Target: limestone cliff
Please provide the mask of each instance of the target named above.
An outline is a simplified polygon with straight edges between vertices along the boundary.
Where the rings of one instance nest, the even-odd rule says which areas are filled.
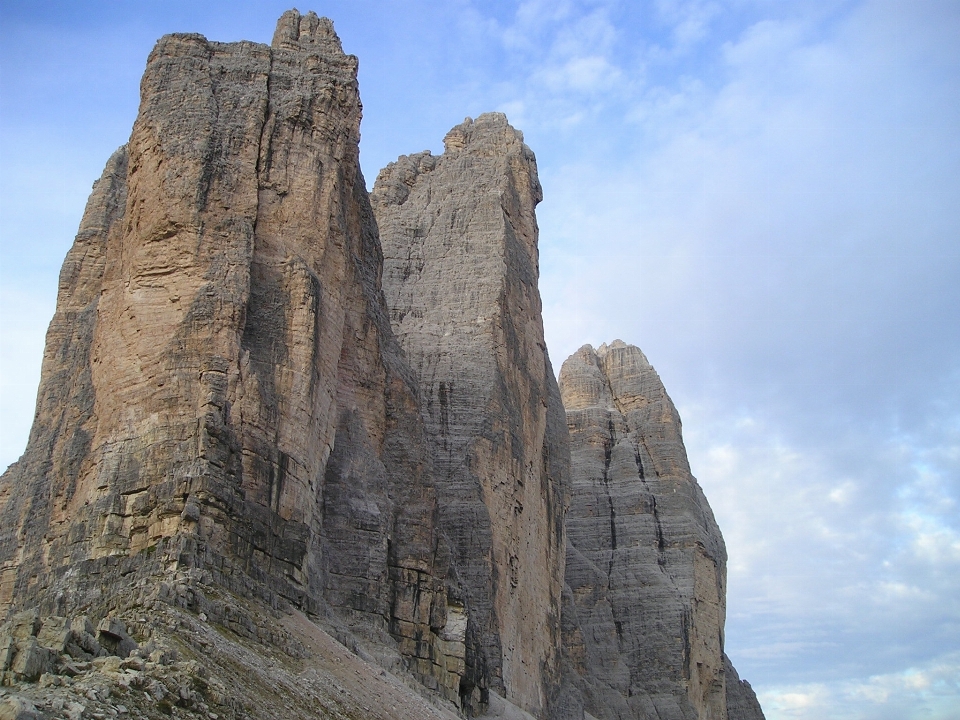
[[[469,119],[446,134],[444,153],[403,156],[381,172],[371,198],[360,171],[357,59],[344,53],[330,21],[293,10],[282,15],[271,45],[212,42],[196,34],[166,35],[150,54],[141,87],[141,106],[128,143],[111,157],[93,192],[61,273],[57,307],[47,335],[35,420],[24,455],[0,477],[0,717],[111,716],[220,718],[447,718],[753,720],[763,717],[755,697],[723,654],[725,549],[711,512],[687,464],[676,411],[642,353],[623,344],[583,349],[565,363],[558,387],[545,346],[539,293],[536,206],[542,197],[534,155],[500,113]]]
[[[128,144],[114,155],[97,185],[62,273],[57,311],[48,334],[36,419],[27,451],[0,481],[1,610],[37,605],[61,613],[102,600],[125,562],[124,574],[150,566],[200,568],[225,588],[318,612],[325,599],[366,635],[391,631],[423,680],[456,700],[462,663],[462,637],[439,637],[460,602],[447,603],[448,556],[435,527],[436,500],[413,376],[401,359],[379,288],[382,257],[358,158],[360,111],[355,58],[344,54],[330,21],[290,10],[279,21],[272,45],[210,42],[198,35],[166,35],[151,53],[142,83],[141,107]]]
[[[494,689],[533,715],[544,716],[556,686],[560,634],[559,611],[564,559],[564,517],[568,461],[567,436],[559,393],[544,343],[538,280],[539,271],[535,206],[542,199],[534,155],[502,114],[486,114],[453,128],[445,138],[445,152],[437,158],[428,152],[402,157],[380,172],[372,196],[384,253],[383,285],[395,332],[420,380],[420,397],[434,446],[441,525],[450,539],[455,562],[468,599],[467,681],[476,688],[475,702],[483,701],[485,688]]]
[[[681,435],[680,419],[656,372],[638,348],[617,341],[596,350],[585,345],[561,366],[560,385],[571,435],[572,491],[567,523],[566,595],[564,609],[564,647],[569,679],[578,692],[568,702],[603,720],[653,718],[677,720],[750,720],[763,717],[754,698],[757,714],[744,711],[741,695],[753,693],[734,676],[723,653],[725,611],[726,549],[710,508],[689,467]],[[736,695],[740,707],[728,713],[729,699]]]

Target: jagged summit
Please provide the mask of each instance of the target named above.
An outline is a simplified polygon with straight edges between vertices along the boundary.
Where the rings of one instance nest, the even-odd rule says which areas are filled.
[[[609,350],[620,350],[628,347],[632,348],[632,352],[639,354],[647,364],[649,364],[646,357],[640,349],[635,346],[631,346],[620,339],[616,339],[609,343],[602,343],[595,351],[598,356],[606,355]],[[591,348],[589,344],[583,347]]]
[[[128,142],[111,157],[94,189],[62,271],[56,310],[48,332],[34,426],[24,455],[0,477],[0,657],[3,683],[0,712],[23,718],[128,713],[146,718],[413,718],[510,717],[564,720],[647,718],[754,720],[763,714],[723,654],[725,550],[711,512],[687,466],[676,410],[642,352],[622,342],[579,349],[555,378],[542,331],[536,208],[542,197],[535,156],[502,113],[487,113],[450,129],[442,155],[406,154],[383,170],[369,196],[358,165],[360,108],[356,58],[345,54],[329,20],[291,10],[281,16],[272,44],[210,42],[198,34],[161,37],[143,74],[140,110]]]
[[[475,120],[469,117],[465,118],[464,122],[451,129],[444,137],[445,154],[452,155],[473,142],[506,145],[517,143],[523,145],[523,133],[510,124],[505,114],[498,112],[483,113]],[[524,154],[532,158],[534,153],[524,146]],[[541,195],[537,202],[543,199]]]
[[[325,17],[318,17],[312,10],[305,15],[301,15],[295,8],[285,12],[279,19],[271,44],[271,48],[299,51],[314,49],[323,54],[328,54],[332,52],[343,53],[341,41],[334,29],[333,21]]]

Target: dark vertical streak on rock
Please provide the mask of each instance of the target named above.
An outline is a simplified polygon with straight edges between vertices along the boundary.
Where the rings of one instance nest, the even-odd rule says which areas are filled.
[[[657,375],[639,349],[618,341],[597,350],[586,345],[564,363],[559,379],[571,435],[573,491],[568,522],[569,547],[566,576],[573,605],[564,623],[570,683],[577,691],[584,710],[597,717],[635,718],[658,717],[690,720],[727,717],[723,699],[722,638],[725,555],[722,539],[706,501],[689,470],[681,437],[679,418]]]

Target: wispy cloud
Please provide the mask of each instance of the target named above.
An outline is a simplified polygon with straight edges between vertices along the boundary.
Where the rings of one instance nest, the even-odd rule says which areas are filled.
[[[834,720],[840,718],[852,720],[951,720],[956,717],[956,699],[960,691],[960,655],[954,653],[942,656],[930,662],[898,672],[871,676],[860,679],[798,685],[774,689],[760,693],[760,699],[768,717],[796,720]]]
[[[620,336],[643,347],[680,405],[691,461],[724,530],[730,555],[728,647],[742,674],[764,691],[771,718],[880,718],[949,716],[896,714],[906,707],[935,707],[936,696],[914,694],[906,680],[960,641],[960,569],[956,562],[960,484],[956,428],[960,418],[960,341],[954,329],[960,298],[960,172],[960,109],[949,99],[960,94],[960,49],[946,41],[946,27],[960,33],[960,12],[946,4],[824,3],[814,12],[752,17],[724,36],[710,29],[686,49],[706,65],[693,75],[683,52],[668,53],[673,36],[663,30],[646,56],[646,85],[632,87],[624,117],[626,145],[597,164],[589,159],[543,173],[551,192],[543,208],[545,314],[551,351]],[[956,684],[935,685],[942,709],[960,702]],[[707,17],[702,28],[730,27],[725,14]],[[881,688],[885,701],[868,699]]]
[[[613,100],[624,95],[635,82],[620,66],[622,34],[610,19],[617,2],[572,2],[550,3],[534,1],[521,3],[513,17],[496,28],[495,35],[507,57],[507,64],[514,69],[513,82],[503,87],[499,107],[504,109],[538,107],[538,112],[521,115],[528,125],[566,129],[581,126],[584,119],[593,118]]]
[[[663,45],[651,44],[650,53],[661,60],[685,55],[711,35],[711,24],[724,10],[722,3],[708,0],[657,0],[654,4],[656,21],[666,28],[669,42]]]

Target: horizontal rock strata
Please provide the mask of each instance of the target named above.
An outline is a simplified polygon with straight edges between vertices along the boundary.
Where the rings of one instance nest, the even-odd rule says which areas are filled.
[[[272,45],[211,42],[198,35],[166,35],[151,53],[144,76],[140,111],[128,144],[112,157],[88,204],[81,229],[63,267],[57,311],[49,331],[35,425],[25,455],[0,480],[0,600],[4,609],[56,602],[66,608],[82,605],[110,582],[111,557],[203,567],[230,589],[284,599],[315,612],[323,598],[357,618],[360,630],[395,634],[421,679],[456,700],[464,656],[458,601],[447,598],[447,559],[435,527],[436,501],[414,381],[393,338],[379,285],[382,257],[358,159],[360,111],[354,57],[345,55],[329,21],[290,10],[280,20]]]
[[[195,33],[164,36],[150,55],[141,86],[141,106],[128,143],[111,157],[94,189],[60,276],[57,309],[48,331],[34,425],[24,455],[0,477],[0,717],[295,718],[515,718],[521,720],[757,720],[763,717],[755,696],[723,653],[726,554],[720,532],[687,463],[676,410],[642,352],[620,342],[579,351],[563,365],[559,387],[545,347],[539,290],[537,207],[542,195],[534,155],[501,113],[467,120],[447,133],[443,155],[404,155],[381,172],[370,197],[360,170],[357,59],[344,53],[330,21],[292,10],[281,16],[271,45],[212,42]]]
[[[544,343],[539,292],[536,205],[542,197],[533,154],[501,114],[486,114],[453,128],[445,138],[445,152],[437,158],[428,152],[403,157],[380,172],[372,196],[384,253],[383,285],[395,332],[419,378],[421,403],[425,411],[428,434],[433,439],[441,517],[468,600],[469,614],[466,695],[476,705],[485,702],[484,688],[493,689],[532,714],[543,718],[555,685],[559,640],[559,607],[563,570],[563,520],[568,457],[566,428],[559,394]]]
[[[764,720],[764,715],[758,699],[749,682],[740,679],[739,675],[728,658],[725,654],[724,661],[726,688],[726,707],[729,720]]]
[[[586,345],[564,363],[559,378],[571,436],[572,495],[567,521],[568,550],[566,567],[567,601],[564,607],[564,643],[570,681],[578,688],[583,709],[601,720],[646,719],[695,720],[728,718],[724,644],[726,553],[722,538],[706,499],[689,468],[681,434],[680,418],[654,369],[638,348],[617,341],[596,350]],[[728,717],[744,720],[750,717],[737,714]]]

